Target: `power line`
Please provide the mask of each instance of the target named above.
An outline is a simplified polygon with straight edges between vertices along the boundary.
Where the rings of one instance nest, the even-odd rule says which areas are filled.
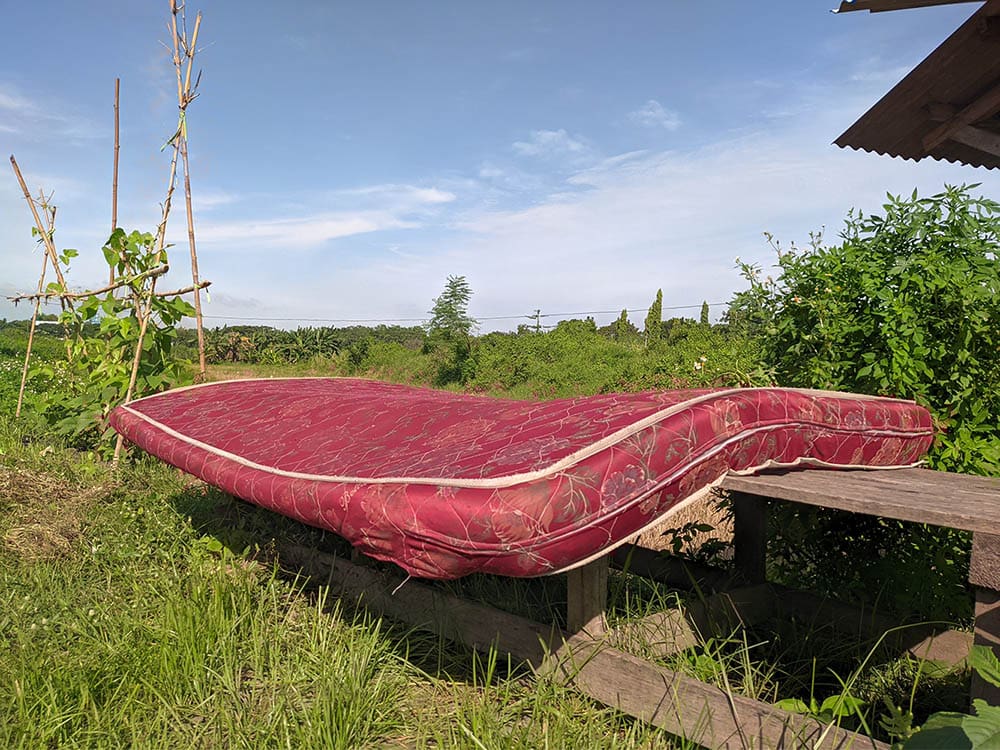
[[[207,319],[226,320],[288,322],[347,323],[397,323],[410,322],[421,323],[425,322],[430,318],[391,318],[345,319],[295,317],[263,317],[245,316],[203,315]],[[597,310],[551,313],[543,314],[537,311],[533,314],[487,316],[472,316],[478,321],[511,320],[532,320],[555,317],[568,318],[577,316],[590,315],[620,314],[621,310]],[[703,302],[698,304],[665,306],[661,310],[701,309]],[[629,313],[644,312],[649,308],[635,308],[624,310]],[[729,304],[724,302],[706,303],[711,307]]]
[[[274,316],[250,316],[204,315],[204,319],[257,322],[291,322],[369,324],[404,323],[425,323],[430,319],[427,317],[383,318],[351,319],[339,318],[288,317]],[[619,315],[623,310],[595,310],[549,313],[542,313],[537,308],[533,314],[521,314],[474,317],[478,321],[520,320],[539,321],[543,318],[571,318],[590,315]],[[664,306],[662,310],[700,309],[704,303]],[[626,313],[646,312],[648,307],[625,309]],[[708,303],[710,308],[729,304],[725,302]],[[43,300],[44,305],[54,305],[59,304],[52,300]]]

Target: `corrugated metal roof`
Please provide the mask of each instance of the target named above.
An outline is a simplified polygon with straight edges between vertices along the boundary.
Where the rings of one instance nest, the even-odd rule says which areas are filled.
[[[928,157],[990,168],[1000,167],[1000,0],[989,1],[835,141],[836,145],[915,160]],[[933,143],[943,135],[947,136],[939,143]]]
[[[867,10],[871,12],[880,12],[957,3],[970,2],[982,2],[982,0],[843,0],[838,8],[833,12],[838,13]]]

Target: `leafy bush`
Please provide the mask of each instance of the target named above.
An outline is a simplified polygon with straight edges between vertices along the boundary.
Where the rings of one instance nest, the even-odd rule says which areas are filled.
[[[602,334],[591,319],[561,321],[554,330],[542,333],[525,330],[514,333],[492,333],[475,340],[471,361],[466,373],[465,385],[473,390],[511,393],[523,397],[562,397],[596,393],[653,389],[734,386],[753,382],[757,358],[750,343],[744,338],[733,335],[723,326],[699,326],[691,320],[664,326],[664,338],[650,342],[647,348],[638,336],[615,340]]]
[[[764,277],[759,266],[741,265],[750,288],[735,297],[729,315],[731,325],[759,338],[763,360],[780,385],[820,388],[913,399],[929,408],[941,430],[928,459],[933,468],[992,475],[1000,471],[1000,248],[998,204],[969,194],[971,187],[950,188],[929,198],[890,196],[881,216],[849,212],[840,245],[827,247],[814,235],[809,249],[783,251],[778,244],[778,277]],[[847,589],[866,599],[878,591],[877,583],[887,583],[897,609],[913,609],[944,618],[968,613],[964,574],[969,551],[967,534],[827,511],[784,507],[774,514],[774,563],[790,582],[841,594]]]
[[[759,267],[742,266],[751,288],[735,298],[731,315],[762,333],[763,356],[782,385],[825,388],[914,399],[931,409],[942,431],[929,459],[935,468],[981,474],[1000,474],[1000,242],[1000,204],[968,195],[970,187],[950,188],[930,198],[888,196],[884,216],[850,212],[838,247],[824,247],[817,236],[808,251],[778,251],[778,279],[762,279]]]
[[[171,355],[177,324],[183,318],[194,314],[194,308],[180,297],[155,295],[150,284],[151,274],[167,257],[156,249],[154,236],[148,233],[126,232],[119,228],[114,231],[103,249],[106,260],[124,283],[125,294],[116,295],[115,290],[100,294],[88,294],[75,307],[68,307],[59,318],[70,331],[81,332],[87,322],[97,322],[99,334],[89,339],[77,334],[70,342],[68,362],[39,362],[32,367],[31,376],[36,382],[35,411],[43,416],[57,432],[82,446],[93,447],[100,443],[106,450],[114,440],[106,419],[111,409],[124,401],[128,391],[136,348],[141,344],[142,351],[132,396],[140,397],[191,381],[185,363]],[[60,260],[66,267],[76,252],[66,250]],[[55,282],[46,290],[55,294],[67,292]],[[140,317],[148,315],[148,323],[143,334]],[[63,387],[51,387],[65,375]],[[48,387],[37,387],[39,381]]]

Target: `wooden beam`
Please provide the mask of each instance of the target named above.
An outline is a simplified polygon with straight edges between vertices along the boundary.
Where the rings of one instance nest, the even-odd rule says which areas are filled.
[[[972,126],[963,126],[950,135],[951,140],[964,144],[983,152],[996,156],[1000,156],[1000,134],[996,133]]]
[[[975,617],[974,644],[990,647],[994,653],[1000,656],[1000,593],[987,589],[975,588]],[[1000,688],[985,680],[977,672],[973,671],[970,687],[970,699],[980,698],[993,705],[1000,705]]]
[[[745,582],[752,584],[764,583],[766,579],[767,506],[767,500],[759,496],[738,491],[730,491],[734,517],[734,549],[736,570]]]
[[[585,633],[594,638],[607,632],[607,624],[605,614],[608,592],[609,557],[605,555],[590,563],[567,572],[567,629],[572,633]]]
[[[958,110],[954,105],[941,102],[932,102],[927,105],[928,118],[935,122],[946,122],[954,118]]]
[[[933,129],[922,139],[923,147],[928,154],[935,148],[946,140],[954,138],[955,133],[964,127],[970,125],[987,118],[1000,111],[1000,82],[982,95],[960,111],[950,120]]]
[[[692,602],[678,608],[661,611],[636,620],[624,622],[609,633],[608,638],[612,645],[637,655],[660,658],[671,656],[699,644],[716,634],[730,635],[737,627],[762,622],[774,614],[778,605],[774,587],[762,584],[719,593],[699,601]]]
[[[624,545],[611,552],[612,565],[618,569],[681,589],[690,590],[697,588],[709,592],[731,588],[736,575],[731,571],[685,560],[673,556],[664,551],[650,549],[634,545]]]
[[[974,533],[970,564],[969,581],[975,588],[975,611],[974,644],[988,646],[1000,657],[1000,535]],[[984,680],[974,671],[970,689],[972,698],[981,698],[995,705],[1000,704],[1000,689]]]
[[[851,511],[879,517],[922,523],[975,532],[1000,533],[1000,478],[981,477],[921,469],[832,471],[807,469],[750,476],[727,475],[721,483],[722,489],[823,507]]]
[[[572,636],[552,626],[546,626],[482,604],[470,602],[396,573],[376,571],[308,548],[291,546],[278,549],[280,563],[303,568],[339,592],[343,598],[413,626],[480,649],[496,648],[535,667],[541,675],[565,681],[596,700],[704,746],[721,749],[817,747],[888,750],[887,744],[732,693],[655,665],[583,635]]]

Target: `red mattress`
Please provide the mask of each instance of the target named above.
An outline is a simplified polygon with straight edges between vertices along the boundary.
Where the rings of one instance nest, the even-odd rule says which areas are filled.
[[[914,465],[930,446],[933,431],[930,413],[910,402],[837,393],[776,388],[615,394],[540,402],[505,400],[356,379],[301,378],[229,381],[179,389],[131,402],[112,412],[111,425],[137,446],[233,495],[342,536],[368,555],[398,564],[414,576],[442,579],[480,572],[532,577],[566,570],[604,553],[658,522],[727,473],[775,465],[807,464],[840,467],[886,467]]]

